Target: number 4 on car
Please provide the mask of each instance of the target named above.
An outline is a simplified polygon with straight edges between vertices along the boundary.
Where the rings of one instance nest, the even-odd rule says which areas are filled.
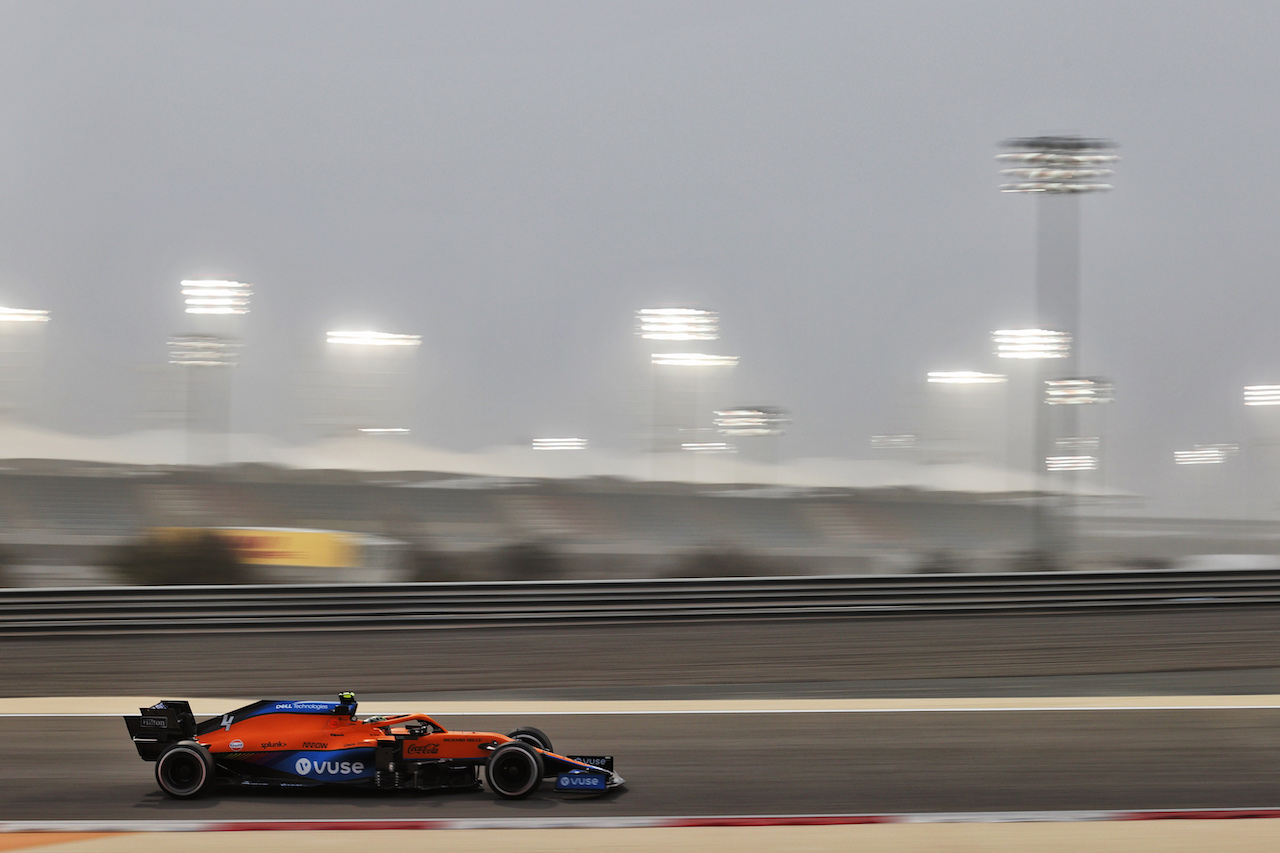
[[[481,775],[490,790],[502,798],[524,798],[537,791],[545,779],[554,778],[556,791],[600,795],[625,784],[614,770],[612,756],[565,755],[556,753],[546,733],[528,726],[506,734],[449,730],[424,713],[358,718],[355,695],[343,692],[336,701],[263,700],[198,723],[187,701],[165,700],[124,719],[141,759],[155,763],[155,779],[164,793],[175,798],[197,797],[218,785],[297,787],[329,785],[398,790],[481,789]]]

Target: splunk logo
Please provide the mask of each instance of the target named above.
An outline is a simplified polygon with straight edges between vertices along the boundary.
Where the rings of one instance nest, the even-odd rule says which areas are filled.
[[[304,776],[312,775],[319,776],[358,776],[363,774],[365,767],[363,763],[358,761],[354,762],[330,760],[314,761],[305,757],[297,758],[293,768],[297,775]]]

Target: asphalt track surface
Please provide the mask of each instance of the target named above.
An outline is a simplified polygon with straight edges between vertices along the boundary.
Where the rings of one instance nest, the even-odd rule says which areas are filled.
[[[4,718],[0,724],[0,819],[357,819],[385,819],[930,812],[1231,808],[1280,804],[1280,710],[1162,710],[769,715],[760,714],[566,717],[538,720],[562,749],[592,753],[612,751],[629,786],[602,798],[582,800],[545,790],[524,801],[503,801],[488,793],[410,793],[232,790],[195,801],[172,801],[158,792],[150,765],[139,760],[118,718]],[[460,728],[508,731],[527,719],[484,717],[444,721]]]
[[[1012,811],[1016,810],[1245,808],[1280,805],[1280,709],[1179,709],[933,713],[559,716],[547,719],[484,717],[442,719],[452,727],[504,731],[526,723],[546,729],[561,750],[614,753],[628,788],[593,801],[540,792],[526,801],[502,802],[486,792],[394,795],[368,793],[231,791],[193,802],[171,802],[157,791],[149,765],[138,759],[119,719],[94,717],[9,717],[0,719],[0,819],[185,819],[429,818]],[[1,691],[8,695],[112,695],[322,697],[353,688],[369,698],[412,699],[414,708],[430,712],[432,697],[667,698],[697,696],[1019,695],[1038,696],[1173,692],[1280,693],[1280,609],[1234,608],[1159,613],[917,620],[818,620],[449,632],[372,632],[367,634],[189,635],[4,641]]]

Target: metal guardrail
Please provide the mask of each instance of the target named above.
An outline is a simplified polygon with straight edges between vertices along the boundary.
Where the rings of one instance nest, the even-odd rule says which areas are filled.
[[[185,586],[0,590],[0,636],[110,633],[213,632],[400,629],[744,618],[857,617],[1059,612],[1125,608],[1280,604],[1280,570],[1167,571],[875,576],[871,575],[670,580],[507,582],[431,584]]]

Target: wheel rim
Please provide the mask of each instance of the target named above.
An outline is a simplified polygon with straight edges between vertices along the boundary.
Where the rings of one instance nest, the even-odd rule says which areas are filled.
[[[521,793],[535,781],[535,769],[534,762],[525,752],[518,750],[512,750],[497,757],[492,763],[490,771],[495,787],[506,793]]]
[[[188,752],[172,752],[164,763],[161,774],[167,788],[175,793],[188,793],[198,788],[203,780],[205,768],[199,757]]]

